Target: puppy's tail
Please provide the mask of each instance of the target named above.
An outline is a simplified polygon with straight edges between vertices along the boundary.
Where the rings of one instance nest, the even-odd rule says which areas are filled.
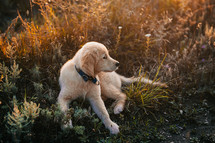
[[[126,85],[136,82],[141,82],[147,84],[151,84],[155,86],[159,86],[167,88],[168,87],[165,83],[157,82],[151,80],[143,77],[133,77],[127,78],[121,75],[119,75],[120,78],[122,83]]]

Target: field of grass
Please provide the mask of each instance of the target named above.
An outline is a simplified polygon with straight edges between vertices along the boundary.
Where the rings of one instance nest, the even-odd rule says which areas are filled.
[[[12,4],[18,2],[19,6],[15,11],[17,17],[7,23],[7,28],[1,26],[5,19],[11,18],[6,16],[0,23],[0,63],[0,142],[86,142],[109,143],[115,142],[138,143],[142,142],[147,143],[168,143],[172,142],[209,143],[215,142],[215,17],[215,0],[108,0],[33,0],[24,4],[23,0],[17,1],[9,0],[8,9],[13,9]],[[125,76],[140,76],[147,77],[155,81],[167,83],[168,88],[153,87],[149,84],[135,83],[121,88],[128,98],[125,109],[120,115],[114,115],[110,100],[104,101],[112,120],[120,126],[120,133],[116,135],[111,135],[94,112],[87,101],[80,100],[72,101],[68,116],[64,117],[57,106],[56,102],[60,89],[58,82],[60,68],[67,60],[71,59],[81,46],[90,41],[96,41],[104,44],[108,49],[112,57],[120,62],[120,68],[116,71]],[[61,122],[72,118],[74,129],[61,130]],[[0,17],[7,12],[0,11]]]

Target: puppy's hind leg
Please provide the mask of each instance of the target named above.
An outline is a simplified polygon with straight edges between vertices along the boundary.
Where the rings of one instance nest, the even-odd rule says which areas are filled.
[[[108,86],[107,88],[107,86],[103,88],[102,91],[102,95],[104,96],[115,100],[114,105],[115,106],[114,109],[114,114],[118,114],[122,112],[124,110],[124,106],[126,101],[126,94],[122,93],[121,90],[114,86]]]

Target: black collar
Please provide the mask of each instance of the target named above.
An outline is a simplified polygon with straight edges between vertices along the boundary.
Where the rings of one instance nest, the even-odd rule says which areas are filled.
[[[95,78],[93,78],[93,77],[88,75],[81,70],[82,69],[77,69],[76,64],[75,67],[76,70],[86,83],[88,80],[89,80],[95,84],[99,85],[99,81]]]

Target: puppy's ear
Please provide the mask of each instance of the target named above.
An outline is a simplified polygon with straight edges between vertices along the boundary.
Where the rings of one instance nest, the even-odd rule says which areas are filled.
[[[94,55],[92,53],[88,53],[84,55],[83,56],[81,60],[81,68],[86,74],[90,76],[95,77],[95,64],[96,60]]]

